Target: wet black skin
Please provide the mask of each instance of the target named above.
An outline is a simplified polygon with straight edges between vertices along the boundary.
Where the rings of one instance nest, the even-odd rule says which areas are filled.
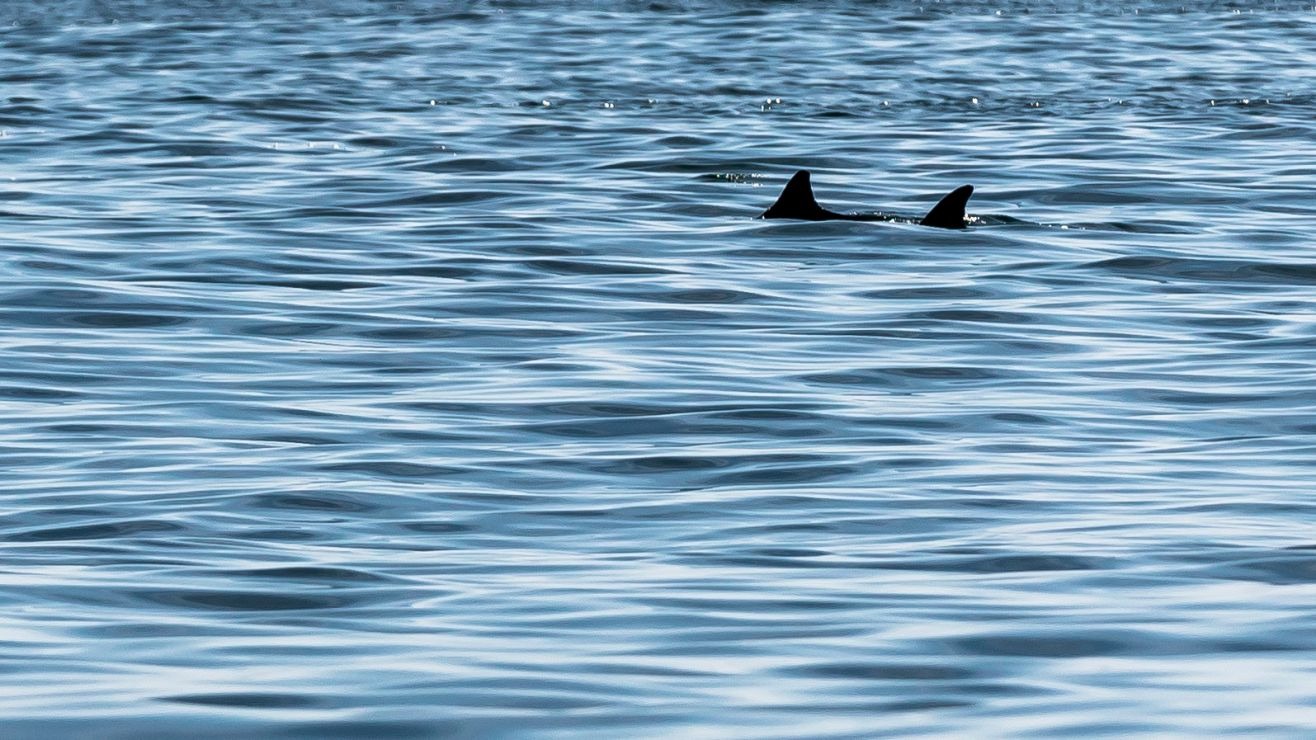
[[[874,221],[890,221],[892,217],[879,214],[846,214],[830,211],[819,205],[813,193],[809,171],[800,170],[791,178],[774,204],[761,214],[760,218],[771,219],[779,218],[816,221],[827,220]],[[921,225],[939,228],[962,229],[966,227],[965,216],[965,207],[974,190],[973,185],[963,185],[943,197],[920,221]]]

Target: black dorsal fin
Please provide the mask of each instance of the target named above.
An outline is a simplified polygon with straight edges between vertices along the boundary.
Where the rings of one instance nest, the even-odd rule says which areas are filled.
[[[827,213],[817,202],[812,190],[810,173],[806,170],[799,170],[788,182],[774,204],[761,214],[760,218],[783,218],[809,220],[820,220],[827,217]]]
[[[927,214],[919,224],[932,227],[959,229],[965,228],[965,207],[974,190],[973,185],[963,185],[943,197]]]
[[[969,196],[974,194],[974,186],[959,186],[937,202],[919,224],[926,226],[935,226],[939,229],[960,229],[965,228],[965,205],[969,204]]]

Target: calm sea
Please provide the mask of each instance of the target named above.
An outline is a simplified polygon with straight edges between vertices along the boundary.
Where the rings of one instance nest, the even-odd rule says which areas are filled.
[[[1053,1],[532,3],[398,0],[49,0],[0,8],[0,738],[577,737],[785,738],[1147,736],[1311,737],[1316,728],[1316,19],[1311,3]],[[892,223],[762,221],[755,218],[802,167],[829,208],[919,215],[954,186],[976,185],[969,212],[994,218],[963,232]]]

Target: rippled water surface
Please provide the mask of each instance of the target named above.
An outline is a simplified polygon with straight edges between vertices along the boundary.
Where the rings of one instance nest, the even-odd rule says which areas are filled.
[[[1316,80],[1316,16],[1309,4],[1073,2],[490,4],[347,0],[226,3],[48,1],[0,9],[0,215],[4,236],[0,347],[1,734],[7,737],[476,737],[1303,736],[1316,730]],[[761,221],[755,218],[802,167],[829,208],[919,215],[951,188],[972,182],[980,224],[962,232],[895,223]]]

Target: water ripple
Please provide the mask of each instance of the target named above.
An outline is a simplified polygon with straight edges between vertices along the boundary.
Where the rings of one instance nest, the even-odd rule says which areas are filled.
[[[0,716],[6,737],[879,736],[1306,736],[1312,721],[1313,437],[1312,175],[1316,173],[1309,3],[1024,0],[787,4],[708,0],[611,4],[330,0],[208,3],[54,1],[1,7],[0,217],[6,224],[0,376],[4,625]],[[886,222],[758,221],[789,176],[806,167],[829,208],[885,215]],[[915,222],[941,195],[964,182],[976,185],[969,230],[924,229]]]

